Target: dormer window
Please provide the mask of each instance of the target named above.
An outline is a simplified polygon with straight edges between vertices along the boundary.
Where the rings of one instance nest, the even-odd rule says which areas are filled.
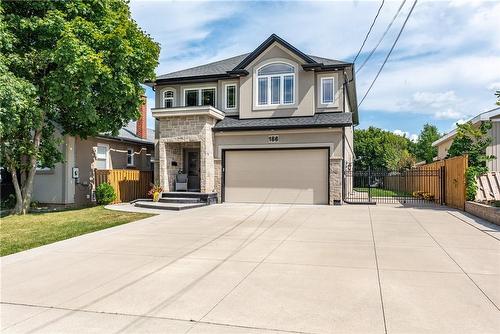
[[[173,108],[174,106],[175,95],[173,90],[165,90],[163,94],[163,104],[164,108]]]
[[[279,62],[266,65],[257,70],[257,101],[258,105],[281,105],[294,104],[295,98],[295,67],[286,63]]]

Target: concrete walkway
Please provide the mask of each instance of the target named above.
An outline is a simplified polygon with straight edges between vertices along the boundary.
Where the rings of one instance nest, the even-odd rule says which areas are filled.
[[[182,212],[165,212],[157,216],[1,258],[1,324],[3,333],[315,333],[500,333],[500,242],[497,228],[454,211],[386,206],[357,206],[215,205]]]

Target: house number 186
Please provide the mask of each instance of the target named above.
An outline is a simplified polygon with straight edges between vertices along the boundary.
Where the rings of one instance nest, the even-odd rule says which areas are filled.
[[[268,136],[268,143],[278,143],[279,141],[279,135],[272,135]]]

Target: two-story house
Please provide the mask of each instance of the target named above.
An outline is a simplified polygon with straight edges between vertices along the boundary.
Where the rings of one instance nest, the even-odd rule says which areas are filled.
[[[156,105],[152,112],[156,120],[155,179],[166,191],[175,191],[175,177],[180,172],[188,174],[188,190],[205,193],[216,192],[220,202],[330,204],[342,202],[344,163],[353,160],[353,126],[358,124],[356,93],[353,64],[305,54],[279,37],[273,34],[252,52],[212,63],[159,76],[150,84],[155,91]]]

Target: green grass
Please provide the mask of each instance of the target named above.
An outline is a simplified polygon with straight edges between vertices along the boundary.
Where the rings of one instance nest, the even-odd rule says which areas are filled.
[[[387,197],[408,196],[412,196],[409,193],[400,191],[395,191],[386,189],[376,188],[371,188],[370,191],[372,197]],[[358,192],[368,192],[368,188],[359,188],[357,187],[353,189]]]
[[[3,256],[84,234],[131,222],[152,216],[151,214],[139,213],[133,213],[109,210],[100,206],[88,208],[46,213],[34,213],[21,216],[13,215],[0,219],[0,256]]]

